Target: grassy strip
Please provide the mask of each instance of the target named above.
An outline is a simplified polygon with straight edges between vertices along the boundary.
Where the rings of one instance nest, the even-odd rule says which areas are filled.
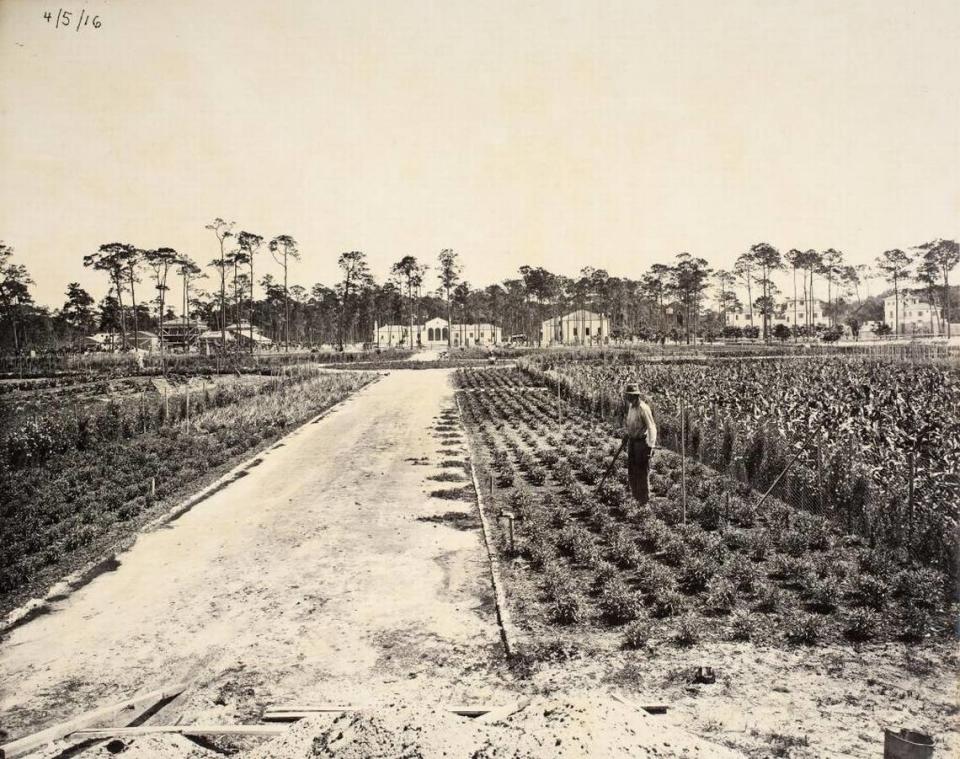
[[[84,550],[137,529],[145,516],[166,498],[183,494],[188,488],[235,463],[238,457],[271,442],[300,423],[341,400],[376,378],[368,373],[322,374],[294,384],[265,385],[258,394],[224,407],[214,407],[193,418],[189,425],[166,426],[131,439],[110,441],[94,450],[72,450],[48,460],[44,466],[5,471],[0,479],[0,593],[6,605],[22,589],[63,575],[75,556],[88,553]]]

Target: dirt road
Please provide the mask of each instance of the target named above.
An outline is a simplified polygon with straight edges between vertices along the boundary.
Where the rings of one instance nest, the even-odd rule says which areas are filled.
[[[454,429],[435,430],[441,412],[454,406],[446,369],[393,373],[361,391],[336,412],[301,429],[265,455],[259,466],[164,528],[142,536],[115,569],[54,604],[51,612],[15,629],[0,646],[0,723],[11,737],[110,702],[181,679],[193,681],[189,696],[174,707],[184,720],[252,721],[264,705],[291,701],[353,703],[421,693],[458,702],[482,699],[496,684],[495,664],[500,647],[484,550],[472,501],[430,496],[440,490],[448,495],[467,484],[457,463],[466,457]]]

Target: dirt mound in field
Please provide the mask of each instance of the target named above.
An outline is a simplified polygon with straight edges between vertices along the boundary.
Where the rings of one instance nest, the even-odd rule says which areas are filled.
[[[105,759],[109,757],[120,756],[124,759],[206,759],[220,756],[217,752],[203,748],[182,735],[154,735],[139,736],[122,740],[115,740],[102,743],[91,750],[82,754],[84,759]]]
[[[248,754],[249,759],[296,759],[311,757],[336,757],[340,759],[391,759],[397,757],[468,757],[477,742],[476,730],[470,720],[445,711],[442,707],[419,706],[402,703],[391,703],[366,711],[345,712],[333,718],[328,715],[319,715],[298,722],[284,734]]]
[[[590,696],[581,698],[535,699],[518,711],[485,725],[483,740],[469,757],[475,759],[534,757],[554,757],[566,759],[600,757],[700,757],[715,759],[733,759],[741,755],[705,741],[670,724],[668,716],[650,716],[639,708],[604,697]]]
[[[559,699],[536,698],[492,721],[473,720],[446,712],[444,708],[393,703],[369,711],[344,713],[334,719],[321,715],[297,723],[285,734],[247,755],[252,759],[306,759],[310,757],[335,757],[339,759],[365,759],[403,757],[411,759],[517,759],[546,757],[566,759],[594,757],[701,757],[713,759],[733,759],[742,755],[703,740],[671,725],[666,717],[653,717],[630,705],[600,697]]]

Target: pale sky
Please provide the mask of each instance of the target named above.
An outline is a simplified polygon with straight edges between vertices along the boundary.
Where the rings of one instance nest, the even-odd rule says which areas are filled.
[[[334,282],[340,251],[365,250],[378,280],[406,253],[434,265],[441,247],[459,251],[468,281],[478,286],[513,276],[524,262],[571,275],[588,264],[630,278],[684,250],[725,268],[754,242],[767,241],[782,249],[837,247],[854,263],[868,263],[882,250],[960,234],[960,9],[957,0],[783,2],[779,0],[627,1],[306,1],[143,2],[0,0],[0,235],[34,274],[38,302],[59,306],[68,281],[80,281],[99,299],[107,289],[104,276],[83,269],[82,256],[108,241],[172,247],[205,264],[217,253],[216,241],[204,225],[219,215],[268,238],[284,232],[298,238],[305,259],[293,272],[294,283]],[[53,28],[60,8],[100,15],[101,28]],[[256,273],[279,271],[265,254]]]

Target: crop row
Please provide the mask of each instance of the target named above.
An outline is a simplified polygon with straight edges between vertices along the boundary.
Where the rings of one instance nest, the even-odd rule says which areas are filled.
[[[922,638],[941,627],[947,605],[944,576],[939,571],[910,562],[840,531],[831,521],[770,499],[758,510],[759,497],[749,486],[696,463],[689,463],[686,499],[681,492],[680,458],[664,450],[655,453],[651,481],[652,498],[648,507],[637,507],[627,493],[624,462],[601,488],[596,485],[617,446],[614,426],[601,424],[584,410],[564,404],[562,424],[558,419],[556,400],[546,393],[521,392],[488,384],[488,393],[463,393],[464,419],[482,448],[480,460],[493,476],[497,504],[517,515],[517,541],[512,565],[538,587],[535,606],[542,621],[601,629],[622,626],[629,645],[642,645],[645,639],[668,635],[688,644],[702,637],[783,640]],[[485,382],[475,377],[473,388]]]
[[[764,492],[779,480],[777,495],[797,506],[828,517],[870,541],[894,547],[919,560],[954,572],[960,532],[960,377],[954,369],[920,364],[831,359],[719,362],[663,366],[623,354],[607,361],[575,360],[548,355],[526,358],[522,365],[532,378],[570,397],[592,412],[615,420],[622,412],[623,386],[636,381],[650,400],[665,443]],[[681,409],[685,435],[681,435]]]
[[[108,443],[126,440],[198,417],[210,408],[220,408],[244,402],[262,394],[292,388],[317,374],[314,367],[288,367],[284,374],[263,380],[213,384],[192,390],[188,387],[166,394],[155,392],[141,392],[111,397],[104,403],[66,403],[59,399],[54,403],[44,400],[33,404],[34,409],[2,410],[16,415],[13,423],[0,426],[0,430],[6,428],[0,439],[0,470],[14,470],[25,467],[41,466],[52,457],[72,451],[93,451]]]

